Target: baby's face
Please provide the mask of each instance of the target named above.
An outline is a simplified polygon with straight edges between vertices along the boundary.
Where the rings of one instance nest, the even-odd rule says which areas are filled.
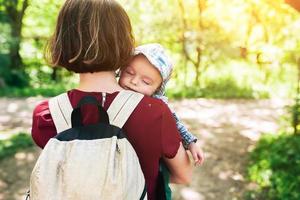
[[[149,96],[153,95],[160,86],[162,82],[162,78],[159,71],[150,63],[146,57],[142,55],[139,55],[134,57],[132,61],[129,64],[123,71],[122,69],[121,75],[119,81],[120,86],[124,88],[125,89],[132,90],[143,94]]]

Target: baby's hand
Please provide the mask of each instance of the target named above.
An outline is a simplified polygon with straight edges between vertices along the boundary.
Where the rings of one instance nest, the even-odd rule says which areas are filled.
[[[194,160],[196,166],[199,165],[203,164],[204,160],[204,154],[198,143],[199,142],[193,142],[188,145],[188,148],[191,153]]]

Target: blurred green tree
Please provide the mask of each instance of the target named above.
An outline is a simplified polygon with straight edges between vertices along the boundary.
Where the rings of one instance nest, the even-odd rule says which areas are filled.
[[[29,0],[0,0],[0,22],[3,27],[3,24],[7,24],[9,29],[8,34],[8,51],[6,56],[6,60],[4,64],[5,68],[0,71],[1,75],[4,79],[5,83],[11,86],[16,86],[20,87],[28,85],[28,79],[24,69],[22,59],[20,55],[20,48],[22,36],[21,34],[22,30],[23,19],[25,12],[29,5]],[[4,57],[3,53],[1,57]]]
[[[258,89],[270,94],[285,93],[292,90],[295,85],[296,81],[290,81],[295,79],[295,61],[291,53],[300,49],[299,40],[299,14],[281,0],[276,1],[270,0],[185,0],[167,0],[163,1],[159,0],[140,1],[136,0],[119,0],[130,16],[137,45],[156,42],[162,44],[167,50],[173,61],[175,67],[173,76],[168,88],[176,88],[180,87],[184,90],[191,87],[195,90],[201,90],[219,87],[218,91],[224,87],[213,82],[223,84],[225,80],[234,80],[236,87],[242,91],[248,88],[257,93]],[[68,72],[50,67],[45,61],[43,56],[46,43],[54,28],[58,11],[63,2],[59,0],[0,0],[0,78],[0,87],[4,82],[14,85],[18,78],[13,73],[28,75],[27,79],[34,88],[57,82],[63,81],[63,77],[69,77]],[[282,92],[274,91],[281,87]],[[20,59],[12,59],[13,55]],[[17,32],[18,37],[12,32]],[[20,65],[11,63],[22,63]],[[254,96],[246,94],[244,96]]]

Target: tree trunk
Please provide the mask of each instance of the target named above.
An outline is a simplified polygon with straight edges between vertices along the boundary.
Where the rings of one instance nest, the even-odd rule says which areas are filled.
[[[186,54],[187,54],[186,49],[186,42],[185,33],[187,30],[187,23],[185,17],[185,12],[182,0],[178,0],[178,4],[180,9],[180,13],[182,25],[182,28],[180,41],[182,45],[182,54],[185,55],[183,65],[184,63],[184,87],[188,86],[187,85],[188,73],[188,60]]]
[[[197,50],[197,61],[195,65],[194,64],[196,73],[195,81],[195,85],[198,87],[200,86],[201,70],[201,63],[202,51],[200,47],[198,47]]]
[[[7,14],[10,20],[11,31],[11,35],[10,52],[11,68],[14,69],[20,69],[22,66],[22,61],[21,57],[19,53],[21,40],[22,25],[22,21],[26,10],[28,6],[28,0],[23,0],[21,10],[18,10],[17,7],[19,0],[12,2],[6,4],[6,8]]]
[[[21,27],[19,24],[19,22],[13,22],[11,25],[11,36],[10,49],[9,53],[10,57],[10,68],[13,69],[21,70],[23,62],[22,63],[22,59],[19,53],[21,40]]]
[[[51,76],[51,80],[53,81],[57,81],[57,77],[58,79],[57,74],[57,70],[59,70],[55,67],[53,67],[53,70]]]
[[[197,53],[197,59],[194,66],[195,66],[196,75],[195,80],[195,84],[197,87],[200,86],[200,80],[202,71],[201,67],[202,63],[202,59],[203,49],[202,50],[203,43],[203,39],[201,36],[201,32],[204,31],[204,27],[203,22],[202,15],[205,4],[205,0],[198,0],[198,4],[199,18],[199,43],[196,49]]]
[[[6,81],[8,85],[21,87],[27,85],[28,83],[27,76],[24,69],[22,59],[19,52],[20,51],[20,47],[22,35],[21,36],[22,28],[22,23],[25,12],[28,6],[29,5],[28,0],[12,0],[8,1],[4,1],[1,6],[5,9],[5,13],[8,18],[8,22],[10,26],[11,30],[10,32],[9,53],[9,70],[8,72],[10,73],[7,77]],[[18,5],[20,1],[22,5],[21,9],[18,9]]]
[[[299,132],[298,128],[299,122],[299,118],[300,112],[299,114],[300,108],[300,58],[298,58],[297,63],[297,85],[296,92],[295,103],[292,108],[292,125],[294,130],[294,134],[298,134]]]

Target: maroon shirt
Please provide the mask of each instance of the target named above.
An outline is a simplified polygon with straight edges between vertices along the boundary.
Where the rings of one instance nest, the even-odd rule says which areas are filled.
[[[156,199],[155,196],[159,165],[159,158],[162,156],[173,158],[176,154],[178,150],[181,138],[177,129],[175,121],[169,108],[160,100],[145,96],[133,112],[123,127],[129,141],[133,146],[137,154],[146,180],[148,199],[152,200]],[[49,110],[48,101],[46,100],[37,105],[33,113],[32,136],[36,144],[42,148],[45,146],[49,139],[53,137],[57,134],[56,129]],[[68,92],[69,99],[74,108],[83,96],[91,95],[96,97],[101,104],[102,102],[102,95],[98,92],[85,92],[75,89]],[[83,124],[89,124],[96,123],[98,120],[98,116],[93,105],[87,105],[82,109],[83,115]],[[107,94],[104,109],[107,110],[109,106],[118,93],[117,91],[111,94]]]

